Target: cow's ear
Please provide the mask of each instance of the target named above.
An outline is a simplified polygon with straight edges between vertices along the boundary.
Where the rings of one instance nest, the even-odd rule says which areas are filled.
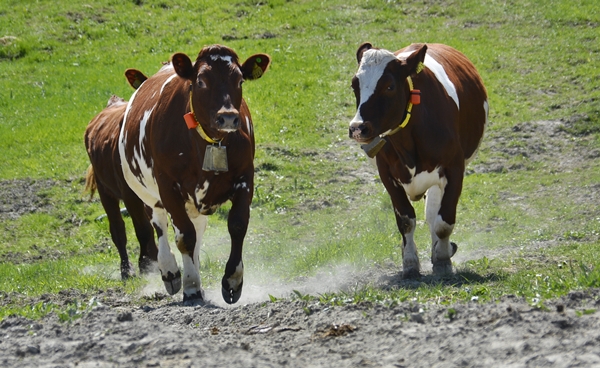
[[[427,45],[423,44],[421,47],[416,50],[410,55],[406,58],[406,65],[410,74],[418,74],[422,69],[427,50]]]
[[[359,65],[361,61],[364,53],[366,51],[373,48],[372,44],[368,42],[365,42],[360,45],[356,53],[357,61]]]
[[[270,64],[271,60],[270,56],[266,54],[256,54],[249,57],[241,66],[242,75],[245,80],[252,80],[259,79],[267,70]]]
[[[180,77],[186,79],[191,80],[194,78],[195,74],[194,68],[192,63],[190,59],[186,54],[180,53],[176,53],[171,57],[171,61],[176,72]]]
[[[149,78],[140,71],[139,70],[130,68],[125,71],[125,75],[129,83],[134,89],[138,89],[143,82]]]

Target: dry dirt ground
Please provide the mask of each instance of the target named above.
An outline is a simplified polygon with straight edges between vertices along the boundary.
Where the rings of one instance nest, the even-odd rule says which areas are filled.
[[[178,301],[158,293],[140,300],[109,290],[93,295],[88,312],[66,324],[55,313],[35,321],[19,317],[9,317],[0,322],[0,367],[209,367],[237,366],[242,367],[589,367],[600,367],[600,313],[589,313],[600,308],[600,289],[572,292],[564,298],[545,303],[549,310],[541,311],[510,294],[493,303],[470,303],[448,306],[407,302],[387,307],[368,303],[335,307],[299,300],[268,301],[225,307],[208,303],[202,306],[185,307]],[[552,169],[560,170],[575,162],[585,166],[586,161],[600,157],[598,150],[591,150],[563,131],[564,122],[523,123],[513,128],[510,139],[521,143],[508,147],[505,134],[491,134],[484,148],[489,162],[476,164],[471,170],[478,172],[520,170],[519,164],[512,160],[516,155],[527,155],[530,162],[548,162]],[[406,287],[411,282],[399,280],[397,268],[391,267],[353,276],[354,285],[371,283],[383,288]],[[32,210],[43,210],[47,204],[36,196],[34,187],[27,198],[14,196],[1,202],[2,216],[17,216]],[[55,295],[44,295],[24,303],[46,301],[63,306],[92,296],[65,291]],[[591,189],[594,198],[598,197],[599,187],[579,189],[589,194]],[[0,292],[0,302],[20,297]],[[4,194],[10,193],[10,185],[4,183]]]

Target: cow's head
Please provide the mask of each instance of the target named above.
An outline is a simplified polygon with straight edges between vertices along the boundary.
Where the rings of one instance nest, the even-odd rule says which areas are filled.
[[[407,77],[417,72],[417,68],[424,60],[427,48],[424,44],[405,59],[398,58],[390,51],[375,48],[369,43],[364,43],[357,49],[357,59],[359,66],[358,70],[352,80],[352,86],[356,99],[357,112],[349,125],[349,137],[359,142],[369,142],[380,135],[401,125],[410,96],[409,88],[406,81]]]
[[[212,132],[219,134],[235,131],[240,128],[240,121],[239,112],[242,100],[242,82],[260,78],[267,69],[270,63],[270,57],[265,54],[256,54],[248,58],[244,63],[240,64],[236,53],[230,48],[219,45],[204,47],[193,64],[188,56],[182,53],[172,55],[172,64],[177,74],[181,77],[190,81],[192,96],[192,105],[195,116],[199,124]]]

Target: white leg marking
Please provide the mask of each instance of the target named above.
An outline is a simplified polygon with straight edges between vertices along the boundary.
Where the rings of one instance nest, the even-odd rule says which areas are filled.
[[[162,233],[158,240],[158,264],[162,276],[167,276],[170,271],[174,276],[179,270],[177,263],[168,241],[168,222],[167,213],[163,208],[153,208],[152,221],[153,224],[161,229]]]
[[[208,216],[200,215],[198,217],[191,219],[196,232],[196,241],[193,254],[191,256],[188,254],[182,254],[183,272],[183,292],[187,295],[192,295],[200,292],[204,299],[204,293],[202,288],[199,270],[200,265],[199,256],[200,249],[202,245],[203,235],[206,228]]]
[[[239,285],[242,283],[243,279],[244,270],[242,261],[241,260],[236,269],[235,273],[232,276],[226,280],[228,281],[230,287],[234,290],[239,290]]]
[[[438,186],[434,186],[429,188],[426,195],[425,204],[425,213],[426,221],[430,230],[431,238],[432,251],[433,253],[433,248],[439,239],[435,231],[435,222],[440,210],[442,197],[443,197],[443,190]]]
[[[454,226],[446,223],[439,214],[435,220],[434,227],[435,235],[439,238],[432,253],[432,261],[434,264],[436,260],[449,260],[452,255],[452,247],[449,238],[452,233]]]
[[[414,240],[414,234],[416,226],[416,219],[410,219],[410,229],[404,235],[406,240],[406,244],[403,249],[403,273],[406,274],[410,272],[420,272],[420,265],[417,248],[416,244]],[[398,213],[397,209],[395,213]]]

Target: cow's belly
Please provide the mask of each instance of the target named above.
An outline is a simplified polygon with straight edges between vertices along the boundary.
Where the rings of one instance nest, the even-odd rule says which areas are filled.
[[[404,183],[397,179],[397,183],[403,187],[408,197],[413,201],[417,201],[421,199],[427,190],[433,186],[439,186],[443,193],[447,180],[444,176],[440,176],[439,172],[440,168],[439,167],[430,172],[425,171],[414,174],[415,170],[414,168],[408,169],[412,177],[410,183]]]

